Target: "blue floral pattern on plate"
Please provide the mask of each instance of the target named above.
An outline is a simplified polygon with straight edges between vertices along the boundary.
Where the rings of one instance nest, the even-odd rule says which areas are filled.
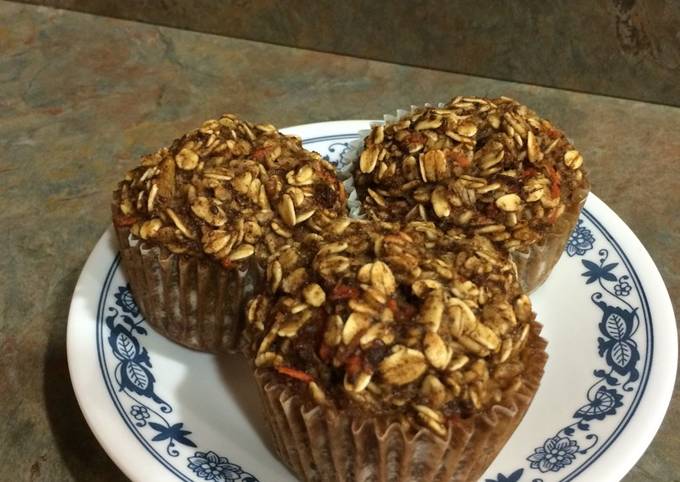
[[[567,437],[561,437],[557,435],[545,441],[542,446],[535,449],[534,454],[530,455],[527,459],[531,462],[530,467],[545,472],[552,471],[556,472],[575,461],[575,454],[579,449],[577,442]]]
[[[600,437],[590,423],[594,421],[602,421],[608,417],[616,415],[624,405],[624,393],[635,391],[639,386],[640,374],[639,370],[640,352],[635,337],[640,325],[640,309],[624,299],[632,290],[630,274],[618,274],[625,268],[621,262],[611,262],[609,248],[603,248],[598,251],[598,258],[594,260],[584,258],[595,248],[596,238],[581,217],[564,250],[569,257],[585,257],[579,261],[585,270],[581,274],[586,285],[594,285],[598,288],[591,294],[591,301],[599,308],[601,315],[598,324],[600,335],[597,339],[597,351],[606,367],[592,370],[595,380],[585,394],[585,403],[574,411],[571,422],[549,437],[526,458],[530,466],[512,472],[512,477],[518,482],[529,468],[542,474],[562,471],[576,462],[578,457],[583,456],[600,446]],[[501,482],[509,479],[498,473],[498,480],[486,479],[490,482]],[[544,480],[539,477],[531,480],[538,482]]]
[[[590,229],[589,229],[583,225],[583,220],[579,219],[575,228],[571,234],[566,247],[565,250],[568,256],[572,257],[576,255],[582,256],[588,251],[593,248],[593,244],[595,240]]]
[[[135,421],[135,426],[140,428],[149,427],[149,441],[164,444],[166,455],[177,458],[180,454],[177,444],[196,449],[196,444],[190,437],[192,432],[184,428],[184,423],[180,422],[173,423],[170,416],[173,412],[173,407],[157,395],[154,389],[156,380],[151,370],[153,366],[147,351],[137,337],[147,335],[147,330],[143,327],[144,321],[132,298],[129,286],[118,286],[113,298],[115,306],[109,306],[105,324],[109,331],[108,341],[111,351],[118,362],[114,370],[118,391],[133,402],[129,407],[129,414]],[[257,482],[256,478],[228,460],[212,451],[203,452],[197,451],[191,456],[187,457],[188,466],[200,479],[218,482]]]
[[[533,449],[528,449],[524,461],[484,482],[539,482],[550,475],[550,480],[569,480],[589,466],[616,437],[640,401],[642,381],[647,375],[651,339],[641,336],[640,331],[650,334],[645,309],[639,305],[644,297],[639,284],[624,254],[597,220],[585,210],[565,249],[568,262],[579,263],[583,285],[594,288],[589,298],[599,312],[595,322],[599,335],[592,342],[602,364],[592,369],[593,382],[574,406],[568,421],[560,428],[537,439]],[[202,445],[199,438],[182,420],[178,420],[172,407],[161,395],[150,355],[142,342],[149,332],[127,286],[110,284],[118,262],[116,258],[102,292],[101,313],[97,320],[101,371],[109,386],[109,393],[128,426],[151,454],[181,480],[244,482],[257,482],[256,477],[228,458]],[[325,154],[330,161],[343,163],[349,141],[357,136],[349,135],[316,139],[315,149]],[[597,423],[615,418],[616,429],[602,427]]]
[[[209,481],[222,482],[242,481],[245,482],[257,482],[251,475],[244,478],[242,469],[237,465],[230,463],[227,458],[218,456],[217,454],[211,451],[206,453],[197,451],[192,457],[189,457],[189,468],[193,470],[199,478]]]
[[[525,469],[518,469],[507,476],[499,473],[495,479],[485,479],[485,482],[518,482],[523,474]]]

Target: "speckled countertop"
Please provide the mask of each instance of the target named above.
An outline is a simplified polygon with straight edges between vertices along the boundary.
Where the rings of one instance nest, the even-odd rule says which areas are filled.
[[[280,126],[337,119],[374,118],[397,107],[450,98],[452,94],[509,95],[529,104],[564,128],[586,156],[595,192],[632,228],[656,260],[677,308],[680,295],[680,216],[676,215],[680,199],[680,109],[408,67],[195,33],[0,1],[0,274],[0,421],[0,479],[40,481],[125,479],[97,443],[83,419],[70,386],[65,351],[65,331],[70,298],[80,270],[88,254],[109,222],[109,196],[115,182],[140,154],[151,151],[204,120],[229,110],[254,121],[270,121]],[[680,470],[680,398],[677,393],[658,436],[625,481],[677,481]]]

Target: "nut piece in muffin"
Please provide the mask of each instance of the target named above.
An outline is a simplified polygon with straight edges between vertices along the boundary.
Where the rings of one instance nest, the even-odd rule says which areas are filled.
[[[220,119],[207,121],[202,126],[154,153],[143,157],[140,165],[129,172],[114,194],[113,220],[121,249],[123,266],[129,279],[134,296],[149,323],[171,339],[193,348],[210,351],[234,350],[237,346],[242,326],[241,314],[243,304],[258,285],[264,270],[263,264],[270,252],[308,224],[317,228],[345,213],[345,194],[343,186],[335,177],[333,167],[318,154],[303,149],[299,138],[281,134],[272,125],[253,125],[232,115],[224,115]]]
[[[473,97],[457,97],[441,107],[418,108],[396,120],[374,127],[366,138],[354,173],[357,191],[364,202],[364,210],[370,218],[391,221],[419,219],[432,221],[452,235],[482,235],[492,240],[498,247],[511,253],[518,266],[521,281],[528,292],[543,282],[558,259],[577,220],[590,187],[583,166],[583,157],[560,130],[525,106],[507,97],[492,99]]]
[[[402,226],[390,223],[338,221],[322,239],[306,240],[288,247],[283,260],[268,276],[269,293],[257,296],[246,306],[251,357],[279,455],[304,480],[343,480],[360,471],[387,478],[391,463],[402,469],[402,480],[473,480],[483,472],[522,418],[539,384],[546,356],[529,300],[517,282],[514,265],[484,237],[457,241],[441,233],[432,223],[414,221]]]

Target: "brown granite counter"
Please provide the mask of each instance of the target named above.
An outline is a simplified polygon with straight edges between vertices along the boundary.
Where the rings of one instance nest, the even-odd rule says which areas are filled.
[[[412,0],[399,2],[382,0],[316,0],[303,3],[286,0],[191,0],[146,1],[141,9],[139,0],[19,0],[26,2],[220,35],[461,73],[680,106],[680,36],[678,30],[680,3],[674,0],[579,0],[563,1],[525,0],[518,2],[447,0]]]
[[[0,399],[0,419],[5,424],[0,432],[0,479],[40,481],[84,480],[120,480],[124,478],[99,446],[82,417],[69,382],[65,351],[65,331],[70,297],[85,258],[109,223],[109,198],[113,185],[138,155],[152,150],[205,119],[229,110],[256,121],[270,121],[280,126],[335,119],[374,118],[396,106],[445,99],[458,92],[480,95],[510,95],[532,106],[564,128],[587,157],[595,193],[614,209],[638,235],[656,261],[679,311],[680,289],[680,217],[675,213],[680,202],[680,109],[344,57],[12,3],[0,2],[0,226]],[[657,438],[626,479],[630,481],[675,481],[680,470],[680,396],[676,396]]]

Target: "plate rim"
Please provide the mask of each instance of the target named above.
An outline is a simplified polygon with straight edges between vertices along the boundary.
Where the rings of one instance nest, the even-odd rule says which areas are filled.
[[[67,330],[67,359],[71,383],[81,411],[91,431],[100,445],[115,464],[130,480],[156,480],[162,474],[157,467],[162,467],[155,458],[145,451],[133,451],[124,458],[119,447],[137,443],[135,436],[125,425],[125,421],[119,418],[114,405],[108,394],[105,382],[99,375],[98,363],[83,364],[79,363],[84,353],[93,352],[85,356],[89,360],[98,362],[96,343],[96,320],[88,326],[78,322],[82,305],[88,300],[96,299],[96,293],[101,287],[88,283],[90,276],[96,280],[106,279],[106,275],[113,263],[102,265],[97,262],[103,251],[113,247],[114,239],[113,228],[110,224],[92,250],[78,278],[69,310]],[[93,336],[95,340],[94,344],[86,342]],[[91,383],[94,379],[99,383]]]
[[[652,338],[654,345],[646,387],[654,386],[654,396],[649,396],[650,391],[643,391],[636,411],[644,406],[644,411],[651,413],[643,420],[633,414],[624,428],[601,454],[592,463],[583,468],[588,471],[586,480],[601,481],[605,477],[614,477],[614,480],[620,480],[631,470],[646,451],[657,433],[664,419],[673,395],[678,363],[677,325],[670,295],[656,264],[647,250],[627,224],[603,201],[591,192],[587,202],[608,221],[607,226],[602,225],[602,232],[612,237],[612,245],[617,246],[624,253],[632,253],[624,256],[631,265],[631,272],[638,276],[640,284],[648,300]],[[629,444],[629,452],[622,463],[622,456],[616,452],[625,444]],[[659,336],[655,331],[660,327],[669,331],[668,336]],[[563,480],[571,480],[584,472],[578,470]],[[653,286],[660,289],[644,290],[644,286]],[[597,224],[602,224],[597,216],[591,215]],[[634,445],[629,439],[633,437],[636,439]],[[624,251],[622,244],[628,248]]]
[[[671,333],[664,337],[652,336],[655,345],[647,385],[655,384],[654,397],[642,395],[637,410],[644,404],[645,412],[650,412],[642,424],[633,413],[625,428],[593,462],[568,479],[581,476],[584,470],[589,480],[602,480],[602,477],[620,479],[631,469],[647,449],[662,423],[672,397],[677,370],[677,329],[670,296],[656,265],[646,249],[625,222],[592,192],[587,202],[608,222],[605,230],[617,231],[611,236],[615,243],[631,247],[625,251],[636,253],[634,260],[630,260],[634,272],[642,275],[639,284],[655,286],[650,303],[651,327],[656,328],[654,321],[659,319]],[[110,225],[93,248],[80,274],[71,300],[67,330],[67,357],[71,382],[82,413],[99,444],[127,477],[133,480],[152,480],[169,475],[166,468],[149,452],[136,450],[121,456],[120,447],[139,442],[118,415],[116,408],[108,396],[105,382],[101,379],[97,365],[85,371],[79,362],[83,355],[83,330],[77,320],[83,303],[92,301],[91,292],[96,293],[102,287],[88,282],[88,277],[100,282],[114,263],[97,263],[100,256],[111,254],[115,261],[116,253],[113,229]],[[349,133],[365,129],[376,120],[343,120],[306,124],[280,129],[287,134],[294,134],[304,138],[324,137],[321,133],[331,131],[346,140]],[[621,456],[616,456],[617,464],[605,463],[614,456],[612,449],[625,442],[633,446],[625,463],[621,464]],[[632,444],[623,436],[633,425],[637,443]],[[91,377],[85,375],[94,375],[100,383],[92,383]],[[90,332],[96,336],[95,322]],[[92,347],[97,360],[96,342]],[[109,417],[112,409],[116,417]],[[601,467],[608,468],[603,474]]]

